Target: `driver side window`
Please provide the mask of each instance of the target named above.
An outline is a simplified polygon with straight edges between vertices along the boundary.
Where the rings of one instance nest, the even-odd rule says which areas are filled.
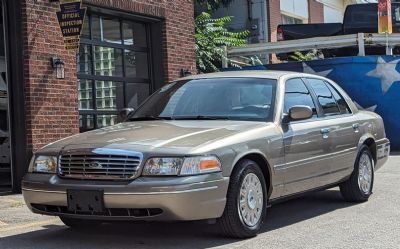
[[[296,79],[291,79],[287,81],[286,80],[285,86],[284,109],[284,113],[289,113],[289,109],[294,106],[299,105],[303,105],[311,107],[313,111],[313,117],[317,117],[317,112],[316,107],[313,101],[311,94],[305,85],[302,79],[300,78],[294,78]]]

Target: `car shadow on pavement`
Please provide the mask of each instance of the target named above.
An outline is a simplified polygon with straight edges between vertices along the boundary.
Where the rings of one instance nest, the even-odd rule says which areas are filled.
[[[114,224],[104,224],[103,226],[86,230],[73,230],[61,225],[49,225],[38,231],[26,232],[6,237],[0,238],[0,248],[5,249],[11,248],[32,249],[42,249],[87,248],[105,249],[120,248],[160,248],[164,249],[171,248],[204,248],[227,245],[237,242],[239,240],[228,239],[219,235],[217,226],[195,223],[136,223],[132,224],[124,223],[116,223]],[[305,220],[329,213],[335,210],[345,208],[353,205],[345,202],[337,189],[333,189],[312,194],[273,206],[268,211],[266,223],[260,233],[266,233],[273,230],[292,225]]]

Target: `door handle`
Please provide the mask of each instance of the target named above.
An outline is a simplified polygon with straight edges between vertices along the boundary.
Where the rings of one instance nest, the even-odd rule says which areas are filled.
[[[322,129],[321,130],[321,134],[322,134],[324,139],[330,138],[329,137],[330,129],[328,128],[324,128]]]
[[[322,129],[321,130],[321,134],[326,134],[330,133],[330,129],[328,128],[324,128]]]
[[[353,128],[356,133],[360,132],[359,131],[359,125],[360,124],[356,123],[352,125]]]

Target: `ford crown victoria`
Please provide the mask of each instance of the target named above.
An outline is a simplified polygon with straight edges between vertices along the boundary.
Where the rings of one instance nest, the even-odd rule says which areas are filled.
[[[225,235],[240,238],[255,236],[261,228],[269,206],[279,201],[311,191],[339,186],[344,199],[353,202],[366,202],[372,193],[375,173],[388,159],[390,144],[385,135],[383,122],[380,116],[371,112],[358,110],[348,95],[336,84],[328,79],[313,75],[289,72],[261,71],[243,71],[200,75],[183,78],[166,85],[151,96],[135,111],[127,116],[127,121],[117,125],[72,136],[48,145],[36,152],[32,159],[29,170],[22,183],[25,201],[32,211],[39,214],[59,216],[64,223],[71,227],[93,226],[105,222],[117,220],[175,221],[204,220],[215,220]]]

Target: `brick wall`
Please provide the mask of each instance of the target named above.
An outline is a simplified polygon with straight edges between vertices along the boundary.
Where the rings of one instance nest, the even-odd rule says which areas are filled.
[[[79,132],[79,125],[77,103],[76,66],[75,51],[65,51],[61,32],[55,14],[58,9],[58,4],[50,4],[49,1],[43,1],[26,0],[22,2],[22,25],[24,56],[25,97],[27,140],[27,147],[28,151],[34,151],[46,144],[62,138]],[[56,79],[55,71],[51,68],[50,59],[53,56],[59,56],[65,63],[65,79],[62,80]]]
[[[22,0],[22,26],[24,54],[24,70],[26,97],[25,96],[27,139],[28,151],[34,151],[46,144],[79,132],[79,119],[77,97],[76,55],[74,51],[65,51],[63,40],[56,16],[59,7],[58,3],[51,3],[47,0]],[[196,69],[195,62],[193,0],[88,0],[83,2],[103,7],[115,9],[164,19],[163,24],[163,48],[165,77],[167,81],[178,78],[182,68],[187,68],[194,73]],[[65,62],[65,80],[56,79],[55,70],[51,69],[50,58],[57,55]]]
[[[280,22],[282,21],[280,7],[280,0],[271,0],[267,1],[267,6],[268,10],[267,11],[269,19],[268,29],[269,37],[269,41],[272,42],[276,42],[277,40],[277,26],[282,23]]]
[[[309,23],[323,23],[324,21],[324,12],[323,7],[325,6],[321,3],[314,0],[310,0],[308,1],[309,17]]]

